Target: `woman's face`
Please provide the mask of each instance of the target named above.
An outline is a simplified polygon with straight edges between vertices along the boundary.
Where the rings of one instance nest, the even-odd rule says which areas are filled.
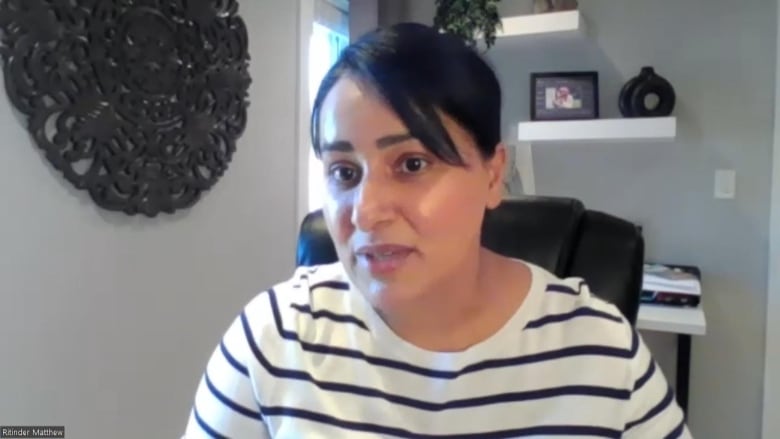
[[[417,139],[411,137],[403,122],[373,91],[344,76],[329,93],[320,112],[321,151],[326,183],[324,215],[340,259],[355,284],[376,307],[391,307],[403,304],[430,293],[452,281],[466,264],[477,261],[481,227],[485,209],[495,207],[501,202],[503,174],[506,152],[500,144],[493,159],[483,160],[470,134],[444,114],[443,121],[466,166],[449,165],[427,151]]]

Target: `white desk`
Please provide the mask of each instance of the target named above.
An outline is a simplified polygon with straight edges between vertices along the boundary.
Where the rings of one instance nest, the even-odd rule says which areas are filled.
[[[676,334],[678,339],[677,353],[676,390],[678,402],[683,410],[687,413],[689,389],[691,346],[691,335],[704,335],[706,331],[706,319],[705,314],[701,306],[695,308],[681,307],[675,307],[663,305],[641,304],[637,318],[636,327],[641,330],[664,332]]]

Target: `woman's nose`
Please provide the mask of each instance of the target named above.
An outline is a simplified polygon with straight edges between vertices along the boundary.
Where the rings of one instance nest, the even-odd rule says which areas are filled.
[[[359,230],[365,232],[371,232],[381,225],[390,221],[393,215],[392,185],[381,176],[374,175],[374,176],[367,175],[361,183],[356,192],[356,197],[352,211],[352,223]]]

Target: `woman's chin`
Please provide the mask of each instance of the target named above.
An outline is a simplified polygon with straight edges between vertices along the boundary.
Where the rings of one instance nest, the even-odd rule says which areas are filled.
[[[393,282],[391,283],[372,281],[365,290],[368,299],[374,307],[388,311],[395,309],[404,308],[419,298],[420,294],[413,288],[406,286],[399,282]]]
[[[387,311],[407,307],[421,297],[421,285],[419,275],[408,271],[398,276],[377,276],[357,263],[352,269],[351,277],[356,288],[371,304],[375,308],[379,308]]]

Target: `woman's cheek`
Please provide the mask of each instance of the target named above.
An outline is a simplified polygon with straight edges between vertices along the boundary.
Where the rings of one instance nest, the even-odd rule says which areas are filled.
[[[427,188],[424,194],[420,194],[417,204],[419,216],[429,221],[432,227],[436,227],[440,221],[443,222],[457,220],[458,214],[462,215],[465,204],[473,197],[468,187],[465,187],[456,180],[445,181],[447,180],[436,182],[435,186]]]
[[[333,230],[330,231],[340,244],[349,240],[353,229],[351,221],[352,211],[353,204],[350,191],[339,190],[329,186],[323,208],[329,225]]]

